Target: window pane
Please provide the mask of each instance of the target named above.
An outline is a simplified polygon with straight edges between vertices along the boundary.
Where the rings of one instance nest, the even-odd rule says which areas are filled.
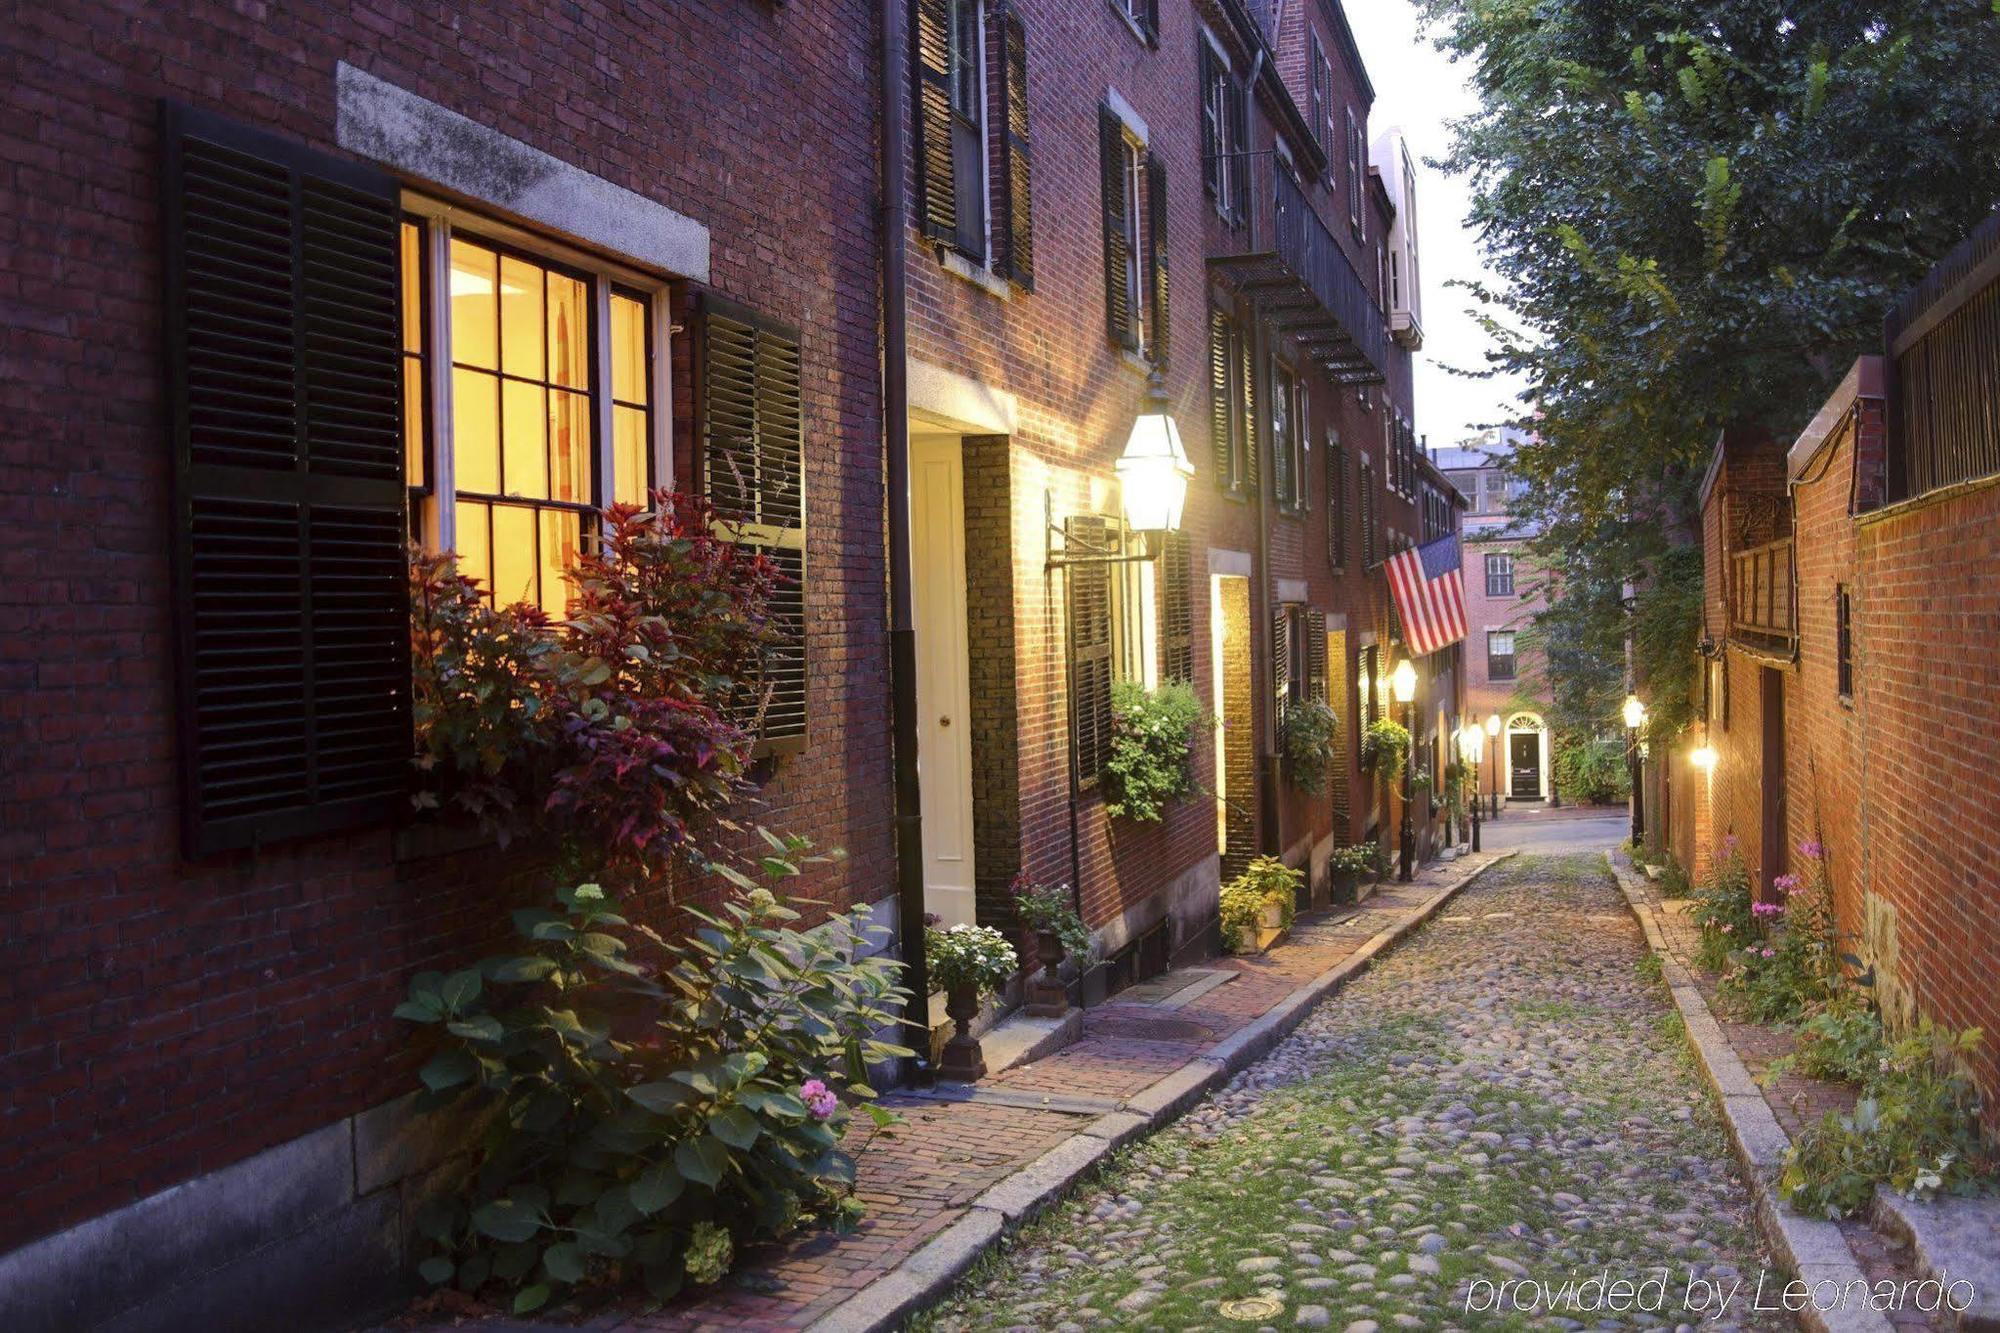
[[[493,251],[455,238],[451,244],[451,344],[453,361],[490,369],[497,367],[497,255]]]
[[[585,283],[560,274],[547,274],[548,378],[550,383],[581,389],[588,387],[588,304]]]
[[[547,427],[546,390],[540,385],[508,380],[503,385],[504,424],[504,494],[535,498],[548,498],[549,477],[546,435]]]
[[[492,584],[488,505],[461,501],[456,506],[458,569],[463,576],[476,580],[483,590],[491,591]]]
[[[538,571],[536,511],[529,506],[495,505],[493,509],[493,586],[497,602],[507,604],[522,600],[537,601],[537,575]]]
[[[453,371],[453,456],[456,490],[488,494],[498,493],[500,485],[499,450],[499,381],[494,376],[475,370],[457,369]]]
[[[416,223],[405,221],[400,226],[401,260],[401,320],[402,346],[405,351],[414,353],[422,351],[422,300],[421,233]]]
[[[403,399],[403,428],[406,456],[406,482],[412,488],[421,488],[428,484],[424,443],[425,414],[423,364],[416,356],[406,356],[403,361],[404,394]]]
[[[552,616],[560,617],[566,614],[570,586],[562,574],[574,564],[580,550],[580,517],[576,512],[552,509],[540,511],[541,536],[540,553],[540,598],[542,607]]]
[[[647,404],[645,305],[640,302],[614,293],[610,300],[610,314],[612,386],[614,400],[643,406]]]
[[[614,447],[614,502],[644,505],[649,482],[648,413],[640,409],[618,406],[613,413]]]
[[[543,271],[538,267],[511,256],[502,256],[500,263],[500,306],[502,367],[508,374],[537,379],[543,378],[544,354],[543,321]]]
[[[551,389],[547,395],[550,498],[577,503],[595,503],[590,481],[592,474],[592,436],[588,395]]]

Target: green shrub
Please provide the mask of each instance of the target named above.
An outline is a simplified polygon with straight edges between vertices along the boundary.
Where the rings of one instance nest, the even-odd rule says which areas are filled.
[[[1697,962],[1708,971],[1720,973],[1728,966],[1732,952],[1762,943],[1762,926],[1753,909],[1754,893],[1750,873],[1733,836],[1723,839],[1723,857],[1714,867],[1708,880],[1698,887],[1692,895],[1694,904],[1690,914],[1702,932]]]
[[[1624,742],[1611,739],[1575,740],[1560,736],[1553,748],[1552,779],[1557,790],[1567,797],[1582,803],[1610,804],[1626,801],[1630,794],[1630,772]]]
[[[1243,947],[1246,940],[1256,938],[1266,903],[1275,903],[1280,908],[1281,927],[1289,927],[1295,915],[1298,888],[1305,881],[1303,872],[1286,866],[1276,858],[1265,856],[1253,859],[1245,871],[1222,888],[1220,900],[1220,920],[1222,941],[1225,948],[1233,952]]]
[[[1773,1070],[1792,1069],[1811,1077],[1863,1085],[1879,1071],[1888,1051],[1880,1018],[1856,992],[1851,990],[1804,1019],[1795,1030],[1796,1046],[1794,1054],[1772,1065]]]
[[[1376,866],[1377,844],[1369,843],[1334,848],[1329,857],[1329,873],[1364,876],[1372,872]]]
[[[1830,1113],[1799,1136],[1785,1156],[1779,1179],[1780,1194],[1800,1212],[1836,1218],[1853,1214],[1866,1207],[1878,1184],[1886,1184],[1912,1198],[1976,1191],[1995,1164],[1978,1135],[1978,1096],[1960,1066],[1982,1040],[1978,1028],[1956,1033],[1936,1028],[1926,1019],[1909,1034],[1892,1042],[1865,1083],[1863,1096],[1851,1114]]]
[[[1362,736],[1362,766],[1392,786],[1400,777],[1410,750],[1411,738],[1408,729],[1393,720],[1381,718],[1370,724]]]
[[[1166,809],[1195,790],[1192,763],[1193,745],[1214,724],[1188,683],[1168,683],[1151,692],[1134,682],[1117,682],[1113,688],[1113,737],[1104,773],[1106,812],[1113,816],[1151,822],[1163,820]]]
[[[1662,868],[1662,873],[1657,883],[1657,891],[1663,899],[1684,899],[1690,895],[1691,885],[1687,872],[1670,852],[1661,851],[1658,863]]]
[[[970,986],[983,994],[1000,991],[1018,970],[1018,958],[1013,947],[998,930],[988,927],[960,924],[947,929],[932,925],[925,928],[925,944],[929,981],[935,987],[946,992]]]
[[[427,1204],[414,1219],[427,1248],[419,1271],[434,1285],[512,1290],[517,1313],[538,1308],[556,1291],[606,1275],[638,1273],[656,1299],[721,1277],[741,1244],[786,1234],[807,1217],[847,1218],[859,1209],[849,1196],[856,1168],[841,1139],[854,1106],[888,1124],[865,1080],[868,1064],[909,1053],[872,1036],[895,1020],[899,963],[861,953],[882,930],[854,913],[837,913],[811,934],[791,928],[798,916],[772,892],[725,870],[736,889],[714,913],[687,909],[702,925],[690,939],[670,941],[619,914],[612,894],[594,883],[560,890],[554,908],[515,911],[519,950],[452,974],[420,973],[395,1014],[418,1025],[435,1052],[421,1070],[424,1104],[492,1108],[475,1173],[459,1195]],[[797,873],[806,844],[767,835],[773,846],[765,865],[773,878]]]
[[[1740,999],[1749,1017],[1764,1023],[1786,1022],[1826,1005],[1840,993],[1844,981],[1830,879],[1816,842],[1802,845],[1804,873],[1780,875],[1772,882],[1780,900],[1753,904],[1750,909],[1763,941],[1746,943],[1730,955],[1730,969],[1723,986]]]
[[[1340,723],[1332,708],[1322,699],[1309,698],[1286,704],[1280,717],[1280,735],[1283,752],[1292,784],[1311,795],[1322,795],[1328,790],[1335,767],[1343,758],[1338,747]]]

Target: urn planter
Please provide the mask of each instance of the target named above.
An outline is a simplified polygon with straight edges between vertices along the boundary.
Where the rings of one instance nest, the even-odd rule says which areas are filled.
[[[1069,1010],[1067,989],[1060,976],[1060,969],[1067,953],[1058,933],[1051,930],[1037,930],[1036,935],[1037,957],[1043,968],[1030,978],[1027,1011],[1030,1015],[1042,1017],[1061,1017]]]
[[[952,987],[947,993],[946,1013],[955,1023],[955,1033],[946,1042],[937,1073],[940,1078],[962,1082],[974,1082],[984,1076],[986,1069],[980,1041],[971,1035],[971,1024],[981,1010],[980,993],[976,986]]]
[[[1357,902],[1360,877],[1357,872],[1335,870],[1331,876],[1331,888],[1332,902],[1336,905],[1352,905]]]

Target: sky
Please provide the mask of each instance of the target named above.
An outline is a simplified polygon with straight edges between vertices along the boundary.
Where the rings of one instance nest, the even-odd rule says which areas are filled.
[[[1370,141],[1385,128],[1401,125],[1418,166],[1418,206],[1423,347],[1415,356],[1416,427],[1432,447],[1448,447],[1474,434],[1481,425],[1518,412],[1510,403],[1520,386],[1516,380],[1471,380],[1449,374],[1444,367],[1483,368],[1491,340],[1471,314],[1471,294],[1445,285],[1454,278],[1491,280],[1473,234],[1463,223],[1470,209],[1470,183],[1425,165],[1425,159],[1443,154],[1449,145],[1448,122],[1475,110],[1479,101],[1464,71],[1419,34],[1416,7],[1407,0],[1362,0],[1344,5],[1377,96],[1370,120]]]

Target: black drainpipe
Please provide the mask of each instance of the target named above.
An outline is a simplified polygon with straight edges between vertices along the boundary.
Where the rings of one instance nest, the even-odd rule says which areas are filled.
[[[1266,468],[1260,468],[1255,503],[1257,517],[1253,588],[1253,622],[1249,629],[1253,688],[1259,701],[1255,719],[1268,719],[1260,760],[1258,799],[1261,833],[1258,843],[1265,855],[1282,856],[1279,797],[1280,768],[1275,683],[1280,665],[1271,659],[1273,615],[1270,581],[1269,514],[1266,496]],[[1252,322],[1252,372],[1260,377],[1270,352],[1268,335],[1261,320]],[[1270,431],[1274,413],[1267,401],[1266,410],[1258,414],[1258,438],[1249,442],[1252,449],[1259,449]],[[1257,646],[1261,636],[1267,650],[1260,655]],[[1267,664],[1261,674],[1256,667],[1260,660]]]
[[[919,777],[909,495],[906,299],[908,108],[898,76],[907,50],[906,5],[891,0],[881,5],[881,129],[882,401],[884,426],[892,703],[892,719],[899,940],[904,968],[903,983],[911,993],[903,1015],[904,1043],[918,1052],[905,1072],[909,1081],[928,1082],[930,1040],[928,975],[924,947],[925,896]]]

